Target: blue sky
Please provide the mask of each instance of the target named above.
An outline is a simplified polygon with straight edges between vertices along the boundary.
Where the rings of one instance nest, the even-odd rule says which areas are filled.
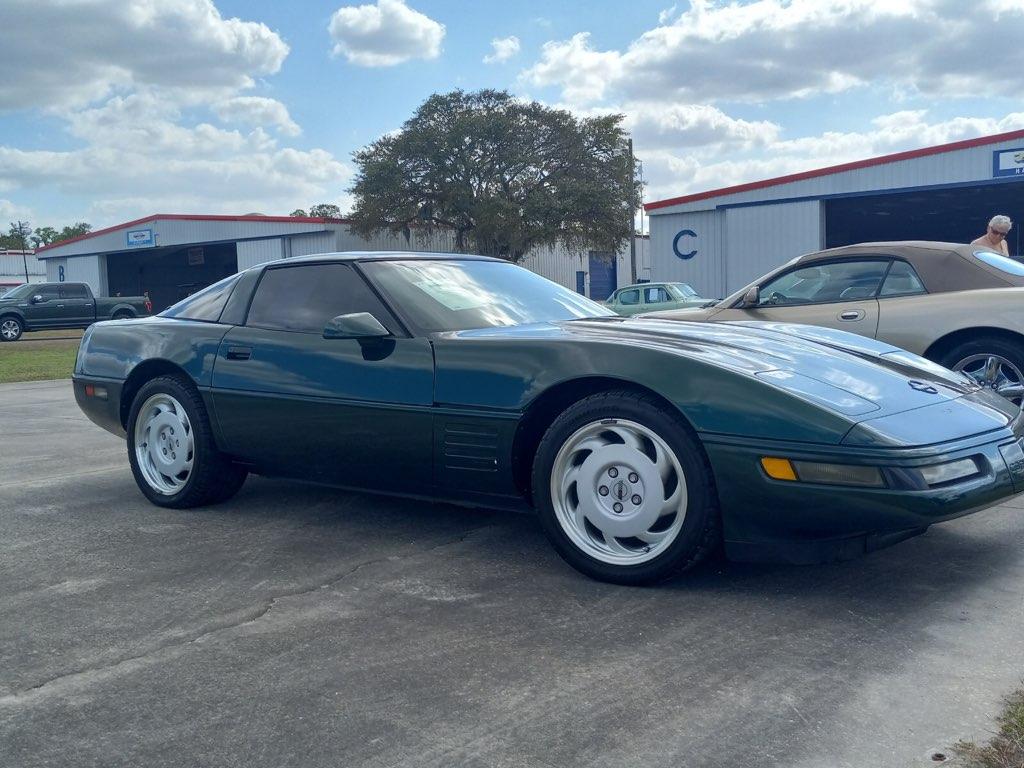
[[[374,0],[370,2],[245,2],[229,0],[5,0],[6,41],[0,53],[0,175],[0,225],[15,217],[57,226],[84,219],[98,227],[153,213],[282,213],[320,201],[348,206],[353,151],[399,125],[434,91],[496,87],[584,114],[624,112],[649,184],[645,199],[652,200],[917,147],[1024,127],[1024,111],[1017,100],[1024,56],[1012,43],[1024,30],[1024,0],[978,0],[967,15],[960,0],[775,0],[667,2],[457,2],[445,0]]]

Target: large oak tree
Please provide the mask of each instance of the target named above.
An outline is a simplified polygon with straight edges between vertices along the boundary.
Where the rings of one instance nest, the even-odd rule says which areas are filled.
[[[456,248],[516,261],[537,245],[561,243],[573,250],[591,249],[617,252],[629,239],[640,192],[620,115],[583,118],[534,102],[522,102],[503,91],[485,90],[474,92],[455,91],[429,97],[397,133],[386,135],[354,154],[358,170],[352,189],[356,201],[351,216],[353,229],[366,237],[383,230],[408,234],[420,228],[444,227],[453,232]]]

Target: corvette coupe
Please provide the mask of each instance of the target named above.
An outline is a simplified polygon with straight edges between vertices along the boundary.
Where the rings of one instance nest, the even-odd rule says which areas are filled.
[[[626,584],[655,582],[698,563],[721,544],[733,559],[814,562],[847,558],[922,532],[931,524],[976,511],[1024,488],[1024,420],[1019,409],[969,378],[887,344],[833,329],[770,323],[713,324],[628,318],[503,260],[452,254],[352,253],[288,259],[245,270],[191,296],[153,318],[93,324],[81,341],[72,384],[78,404],[93,422],[126,439],[130,467],[143,494],[157,506],[185,508],[225,501],[238,491],[249,472],[479,506],[534,510],[553,546],[572,566],[595,578]]]

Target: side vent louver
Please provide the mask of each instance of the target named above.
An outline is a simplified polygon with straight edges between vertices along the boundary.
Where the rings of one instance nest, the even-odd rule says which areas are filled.
[[[446,469],[470,470],[492,472],[497,471],[498,439],[498,431],[471,425],[454,423],[446,425],[444,435],[444,460]]]

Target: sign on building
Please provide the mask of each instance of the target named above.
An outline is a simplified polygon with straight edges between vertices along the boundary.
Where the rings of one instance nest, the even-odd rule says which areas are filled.
[[[128,248],[145,247],[153,247],[155,243],[152,229],[140,229],[138,230],[129,230],[126,234],[126,244]]]
[[[993,153],[993,176],[996,177],[1020,175],[1024,174],[1024,148],[1013,148],[1015,149],[998,150]]]

